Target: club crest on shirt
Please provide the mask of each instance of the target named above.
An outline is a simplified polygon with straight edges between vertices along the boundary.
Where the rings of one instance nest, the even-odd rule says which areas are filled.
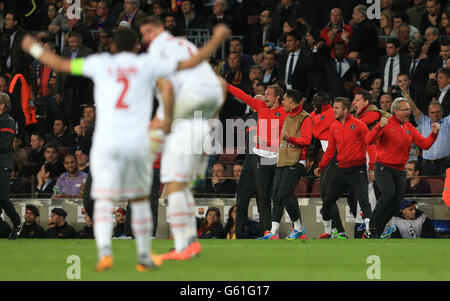
[[[408,130],[406,130],[406,132],[409,136],[410,135],[410,131]]]
[[[350,128],[351,130],[355,130],[355,125],[351,125]]]
[[[281,116],[280,112],[276,112],[275,115],[276,117],[280,117]]]
[[[321,116],[320,120],[322,120],[322,122],[325,118],[325,116]]]

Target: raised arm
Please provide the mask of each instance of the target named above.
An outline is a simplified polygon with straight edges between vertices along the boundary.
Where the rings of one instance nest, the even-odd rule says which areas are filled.
[[[231,93],[233,96],[244,102],[254,109],[254,110],[258,110],[263,104],[265,107],[265,103],[263,101],[253,98],[240,89],[230,84],[227,84],[227,92]]]
[[[70,73],[71,69],[71,60],[63,58],[44,49],[37,41],[33,36],[28,34],[23,37],[21,45],[23,50],[33,56],[33,57],[57,72]]]
[[[230,30],[227,26],[223,24],[219,24],[214,28],[214,32],[212,37],[209,42],[199,49],[197,53],[187,60],[179,62],[178,66],[178,70],[188,69],[196,66],[205,60],[211,57],[217,49],[221,46],[223,42],[225,42],[230,34]]]
[[[419,120],[422,113],[418,108],[415,103],[413,99],[411,97],[409,93],[408,93],[403,96],[408,100],[408,101],[411,107],[411,109],[416,120]]]

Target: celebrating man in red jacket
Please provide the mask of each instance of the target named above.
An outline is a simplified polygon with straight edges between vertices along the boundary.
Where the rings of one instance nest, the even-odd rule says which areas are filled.
[[[337,168],[334,175],[328,182],[327,192],[323,201],[322,213],[325,229],[325,233],[331,235],[331,220],[333,216],[332,210],[340,196],[351,186],[358,198],[363,214],[364,221],[368,227],[372,212],[368,197],[368,185],[366,161],[366,155],[367,147],[365,142],[365,138],[369,131],[366,125],[361,121],[353,117],[349,114],[351,103],[347,98],[337,97],[334,101],[334,116],[337,121],[330,126],[330,137],[328,147],[318,167],[315,171],[316,176],[320,176],[321,171],[329,164],[336,152]],[[373,152],[369,151],[369,169],[373,170]]]
[[[382,117],[380,121],[369,133],[366,137],[366,144],[376,144],[375,173],[375,178],[380,188],[382,194],[375,207],[370,223],[370,229],[365,231],[372,237],[378,237],[378,233],[382,233],[386,224],[400,208],[400,203],[403,198],[406,186],[406,179],[405,166],[408,161],[411,144],[412,142],[425,150],[429,149],[436,140],[440,127],[438,123],[432,123],[432,131],[428,137],[424,138],[408,120],[411,113],[411,109],[407,99],[403,98],[396,98],[391,107],[391,111],[394,115],[390,118]]]

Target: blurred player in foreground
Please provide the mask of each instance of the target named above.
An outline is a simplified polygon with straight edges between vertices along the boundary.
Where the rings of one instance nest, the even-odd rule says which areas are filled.
[[[95,200],[94,211],[94,230],[98,252],[97,271],[101,272],[113,266],[111,247],[113,201],[125,198],[130,200],[132,209],[132,227],[136,240],[138,259],[137,271],[143,271],[160,266],[162,262],[161,258],[150,254],[150,239],[152,219],[148,198],[151,181],[151,160],[149,155],[148,126],[148,122],[152,107],[153,91],[157,83],[165,95],[166,112],[164,129],[170,128],[172,118],[170,104],[170,91],[161,79],[178,70],[194,67],[212,55],[230,34],[227,27],[221,26],[215,29],[212,39],[196,55],[185,61],[179,61],[174,58],[158,58],[147,54],[137,55],[138,43],[137,35],[131,30],[122,29],[114,32],[112,49],[115,54],[103,53],[72,60],[64,59],[43,49],[34,38],[28,35],[22,40],[22,48],[34,57],[58,72],[63,72],[90,77],[95,83],[94,95],[98,113],[92,148],[90,156],[92,160],[91,168],[93,180],[92,185],[92,196]]]

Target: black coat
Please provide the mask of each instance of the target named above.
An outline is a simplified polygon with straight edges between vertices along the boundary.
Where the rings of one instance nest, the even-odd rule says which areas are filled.
[[[432,79],[428,81],[425,91],[425,95],[426,95],[421,105],[422,108],[427,109],[423,112],[427,112],[428,106],[434,96],[435,97],[437,101],[441,93],[437,84],[437,80]],[[447,91],[442,101],[443,113],[443,117],[445,117],[449,115],[450,111],[450,91]]]
[[[294,1],[293,2],[290,7],[286,10],[282,4],[279,4],[276,8],[273,14],[272,19],[270,30],[270,35],[273,42],[278,41],[283,33],[283,25],[285,21],[291,21],[295,22],[301,15],[301,5]]]
[[[312,67],[312,62],[313,58],[311,54],[305,50],[301,49],[300,54],[295,66],[293,67],[292,82],[292,87],[300,92],[303,97],[309,98],[311,93],[311,85],[309,77]],[[288,80],[285,77],[286,70],[287,66],[288,57],[291,53],[284,52],[280,57],[278,61],[278,80],[285,82]]]
[[[202,239],[221,239],[225,238],[225,232],[222,224],[220,223],[222,222],[217,222],[204,230],[204,231],[200,236],[199,238]]]
[[[76,232],[74,228],[70,226],[65,222],[63,226],[59,227],[55,226],[48,229],[47,229],[45,237],[48,238],[75,238]]]
[[[370,20],[366,19],[360,23],[355,25],[354,35],[353,35],[348,44],[350,51],[358,51],[361,56],[363,65],[369,65],[371,70],[376,70],[378,63],[378,31],[376,25]]]
[[[22,238],[45,238],[45,231],[41,226],[36,223],[34,223],[30,225],[23,224],[19,237]]]
[[[379,61],[379,67],[378,72],[373,75],[377,77],[381,78],[382,84],[381,88],[382,87],[384,86],[384,77],[386,66],[389,62],[389,58],[386,54],[385,56],[381,57]],[[400,62],[400,73],[404,73],[409,74],[409,68],[411,60],[411,58],[409,55],[401,54],[400,52],[399,56]],[[396,78],[393,78],[393,82],[396,82]]]
[[[356,62],[352,60],[345,60],[349,63],[350,67],[345,74],[341,77],[338,73],[336,68],[337,62],[333,59],[330,58],[324,62],[325,80],[327,87],[326,91],[327,91],[332,99],[336,97],[345,97],[353,100],[353,91],[347,91],[344,87],[344,83],[348,82],[352,82],[356,77],[358,70]]]

